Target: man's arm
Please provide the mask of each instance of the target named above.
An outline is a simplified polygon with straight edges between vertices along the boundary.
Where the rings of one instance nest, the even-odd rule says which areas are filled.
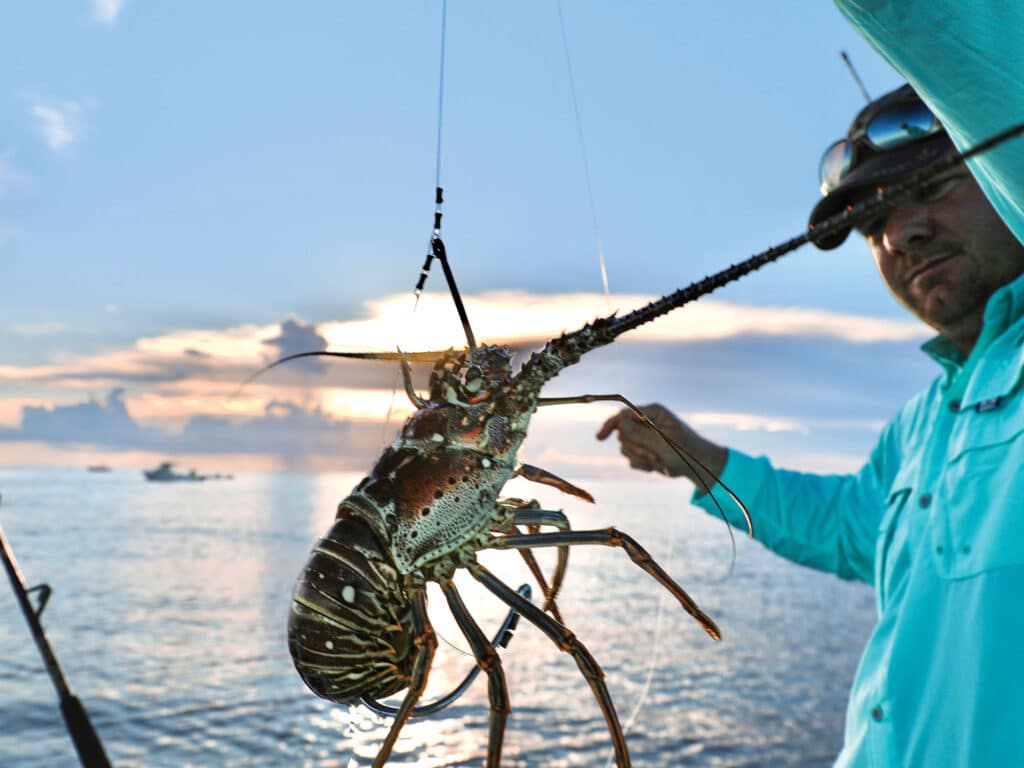
[[[732,525],[745,529],[745,522],[718,483],[726,486],[736,493],[750,511],[757,541],[788,559],[847,578],[872,582],[875,544],[884,506],[887,483],[896,464],[892,455],[896,444],[887,428],[868,463],[855,475],[817,475],[777,469],[765,458],[753,458],[705,439],[660,405],[648,405],[641,409],[664,433],[713,472],[714,477],[682,460],[655,432],[645,427],[629,410],[618,413],[604,423],[597,435],[602,440],[617,432],[621,451],[635,469],[685,477],[696,484],[693,503],[712,514],[718,514],[717,499]],[[703,493],[704,488],[711,488],[711,494]]]

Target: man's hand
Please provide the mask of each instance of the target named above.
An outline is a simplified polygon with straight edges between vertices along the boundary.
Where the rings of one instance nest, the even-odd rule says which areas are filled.
[[[631,467],[644,471],[654,471],[674,477],[685,476],[701,488],[713,486],[725,465],[728,451],[723,447],[704,439],[660,404],[650,404],[640,409],[663,433],[682,448],[685,457],[692,454],[711,471],[711,476],[691,459],[689,466],[659,434],[646,425],[630,409],[624,409],[606,421],[596,435],[599,440],[604,440],[614,432],[618,432],[621,453],[628,459]]]

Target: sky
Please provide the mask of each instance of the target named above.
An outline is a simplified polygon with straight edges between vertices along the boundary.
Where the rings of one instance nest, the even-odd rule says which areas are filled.
[[[276,370],[237,392],[244,378],[282,354],[319,349],[405,350],[459,347],[464,340],[438,268],[414,311],[412,291],[429,244],[437,180],[445,190],[442,236],[478,339],[527,347],[613,310],[624,312],[800,233],[817,198],[817,160],[865,101],[838,53],[847,50],[873,97],[902,81],[845,23],[830,2],[547,1],[512,4],[448,1],[441,90],[442,0],[277,3],[111,0],[9,4],[0,30],[0,463],[142,467],[166,459],[205,470],[348,470],[367,466],[410,410],[391,364],[318,360]],[[853,237],[837,251],[819,252],[810,246],[589,356],[550,385],[545,395],[618,392],[639,403],[662,401],[717,440],[812,471],[850,471],[862,463],[886,420],[936,372],[916,349],[930,334],[887,295],[864,243]],[[614,408],[595,405],[545,409],[535,418],[522,458],[568,474],[621,472],[613,446],[595,443],[593,433]]]

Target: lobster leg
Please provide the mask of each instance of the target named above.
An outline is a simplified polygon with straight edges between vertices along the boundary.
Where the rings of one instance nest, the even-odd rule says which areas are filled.
[[[549,586],[547,580],[542,571],[536,559],[530,550],[520,550],[524,560],[541,589],[545,599],[543,607],[543,611],[549,611],[556,620],[560,623],[564,623],[563,619],[556,603],[555,604],[556,591],[553,587]]]
[[[512,498],[499,499],[499,505],[512,510],[512,525],[527,525],[530,533],[538,533],[541,525],[549,525],[563,531],[571,529],[568,519],[561,511],[540,509],[537,500],[526,501]],[[551,612],[559,623],[565,623],[555,602],[566,572],[568,555],[568,546],[559,547],[557,562],[550,587],[532,552],[526,548],[519,551],[545,596],[543,610]]]
[[[516,593],[476,561],[472,560],[466,566],[472,575],[501,600],[513,608],[541,630],[563,651],[570,653],[591,688],[606,721],[613,744],[617,768],[632,768],[621,725],[609,692],[603,678],[604,674],[600,666],[583,644],[578,640],[572,632]],[[561,536],[567,534],[547,534],[551,536]]]
[[[546,583],[536,564],[536,561],[529,549],[521,549],[528,566],[533,570],[545,596],[544,611],[551,610],[552,614],[559,623],[564,623],[555,603],[555,599],[562,585],[567,567],[569,546],[563,546],[558,548],[558,558],[549,588]],[[530,533],[537,534],[541,525],[548,525],[567,532],[571,527],[568,518],[560,511],[539,509],[536,501],[532,501],[528,506],[517,509],[514,514],[513,521],[516,525],[530,525]]]
[[[408,690],[384,742],[373,763],[373,768],[383,768],[389,757],[400,732],[425,688],[431,664],[437,644],[436,636],[427,616],[425,587],[421,585],[410,591],[414,632],[413,643],[418,650],[413,666]]]
[[[510,708],[507,686],[500,659],[494,647],[490,644],[466,608],[453,582],[449,580],[440,584],[458,625],[469,642],[479,667],[488,675],[488,693],[491,713],[486,768],[499,768],[506,722]]]
[[[592,544],[597,544],[623,548],[633,561],[656,580],[675,597],[687,613],[697,620],[708,634],[714,639],[721,640],[721,634],[715,622],[697,606],[695,602],[657,563],[644,548],[628,535],[614,528],[608,528],[603,530],[562,532],[545,534],[515,534],[492,538],[488,548],[503,549]]]
[[[595,500],[590,493],[585,490],[542,468],[523,463],[515,469],[514,476],[520,476],[530,481],[551,486],[567,494],[575,496],[593,504]]]

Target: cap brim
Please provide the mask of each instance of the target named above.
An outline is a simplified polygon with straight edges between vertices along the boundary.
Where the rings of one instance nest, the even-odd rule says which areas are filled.
[[[929,139],[912,143],[902,148],[872,153],[844,178],[841,183],[815,206],[811,213],[808,224],[810,228],[816,227],[829,218],[841,212],[867,194],[871,194],[878,188],[900,180],[903,176],[927,166],[954,148],[948,136],[943,132]],[[847,238],[852,227],[847,227],[832,232],[823,238],[810,238],[819,249],[830,250],[840,246]]]

